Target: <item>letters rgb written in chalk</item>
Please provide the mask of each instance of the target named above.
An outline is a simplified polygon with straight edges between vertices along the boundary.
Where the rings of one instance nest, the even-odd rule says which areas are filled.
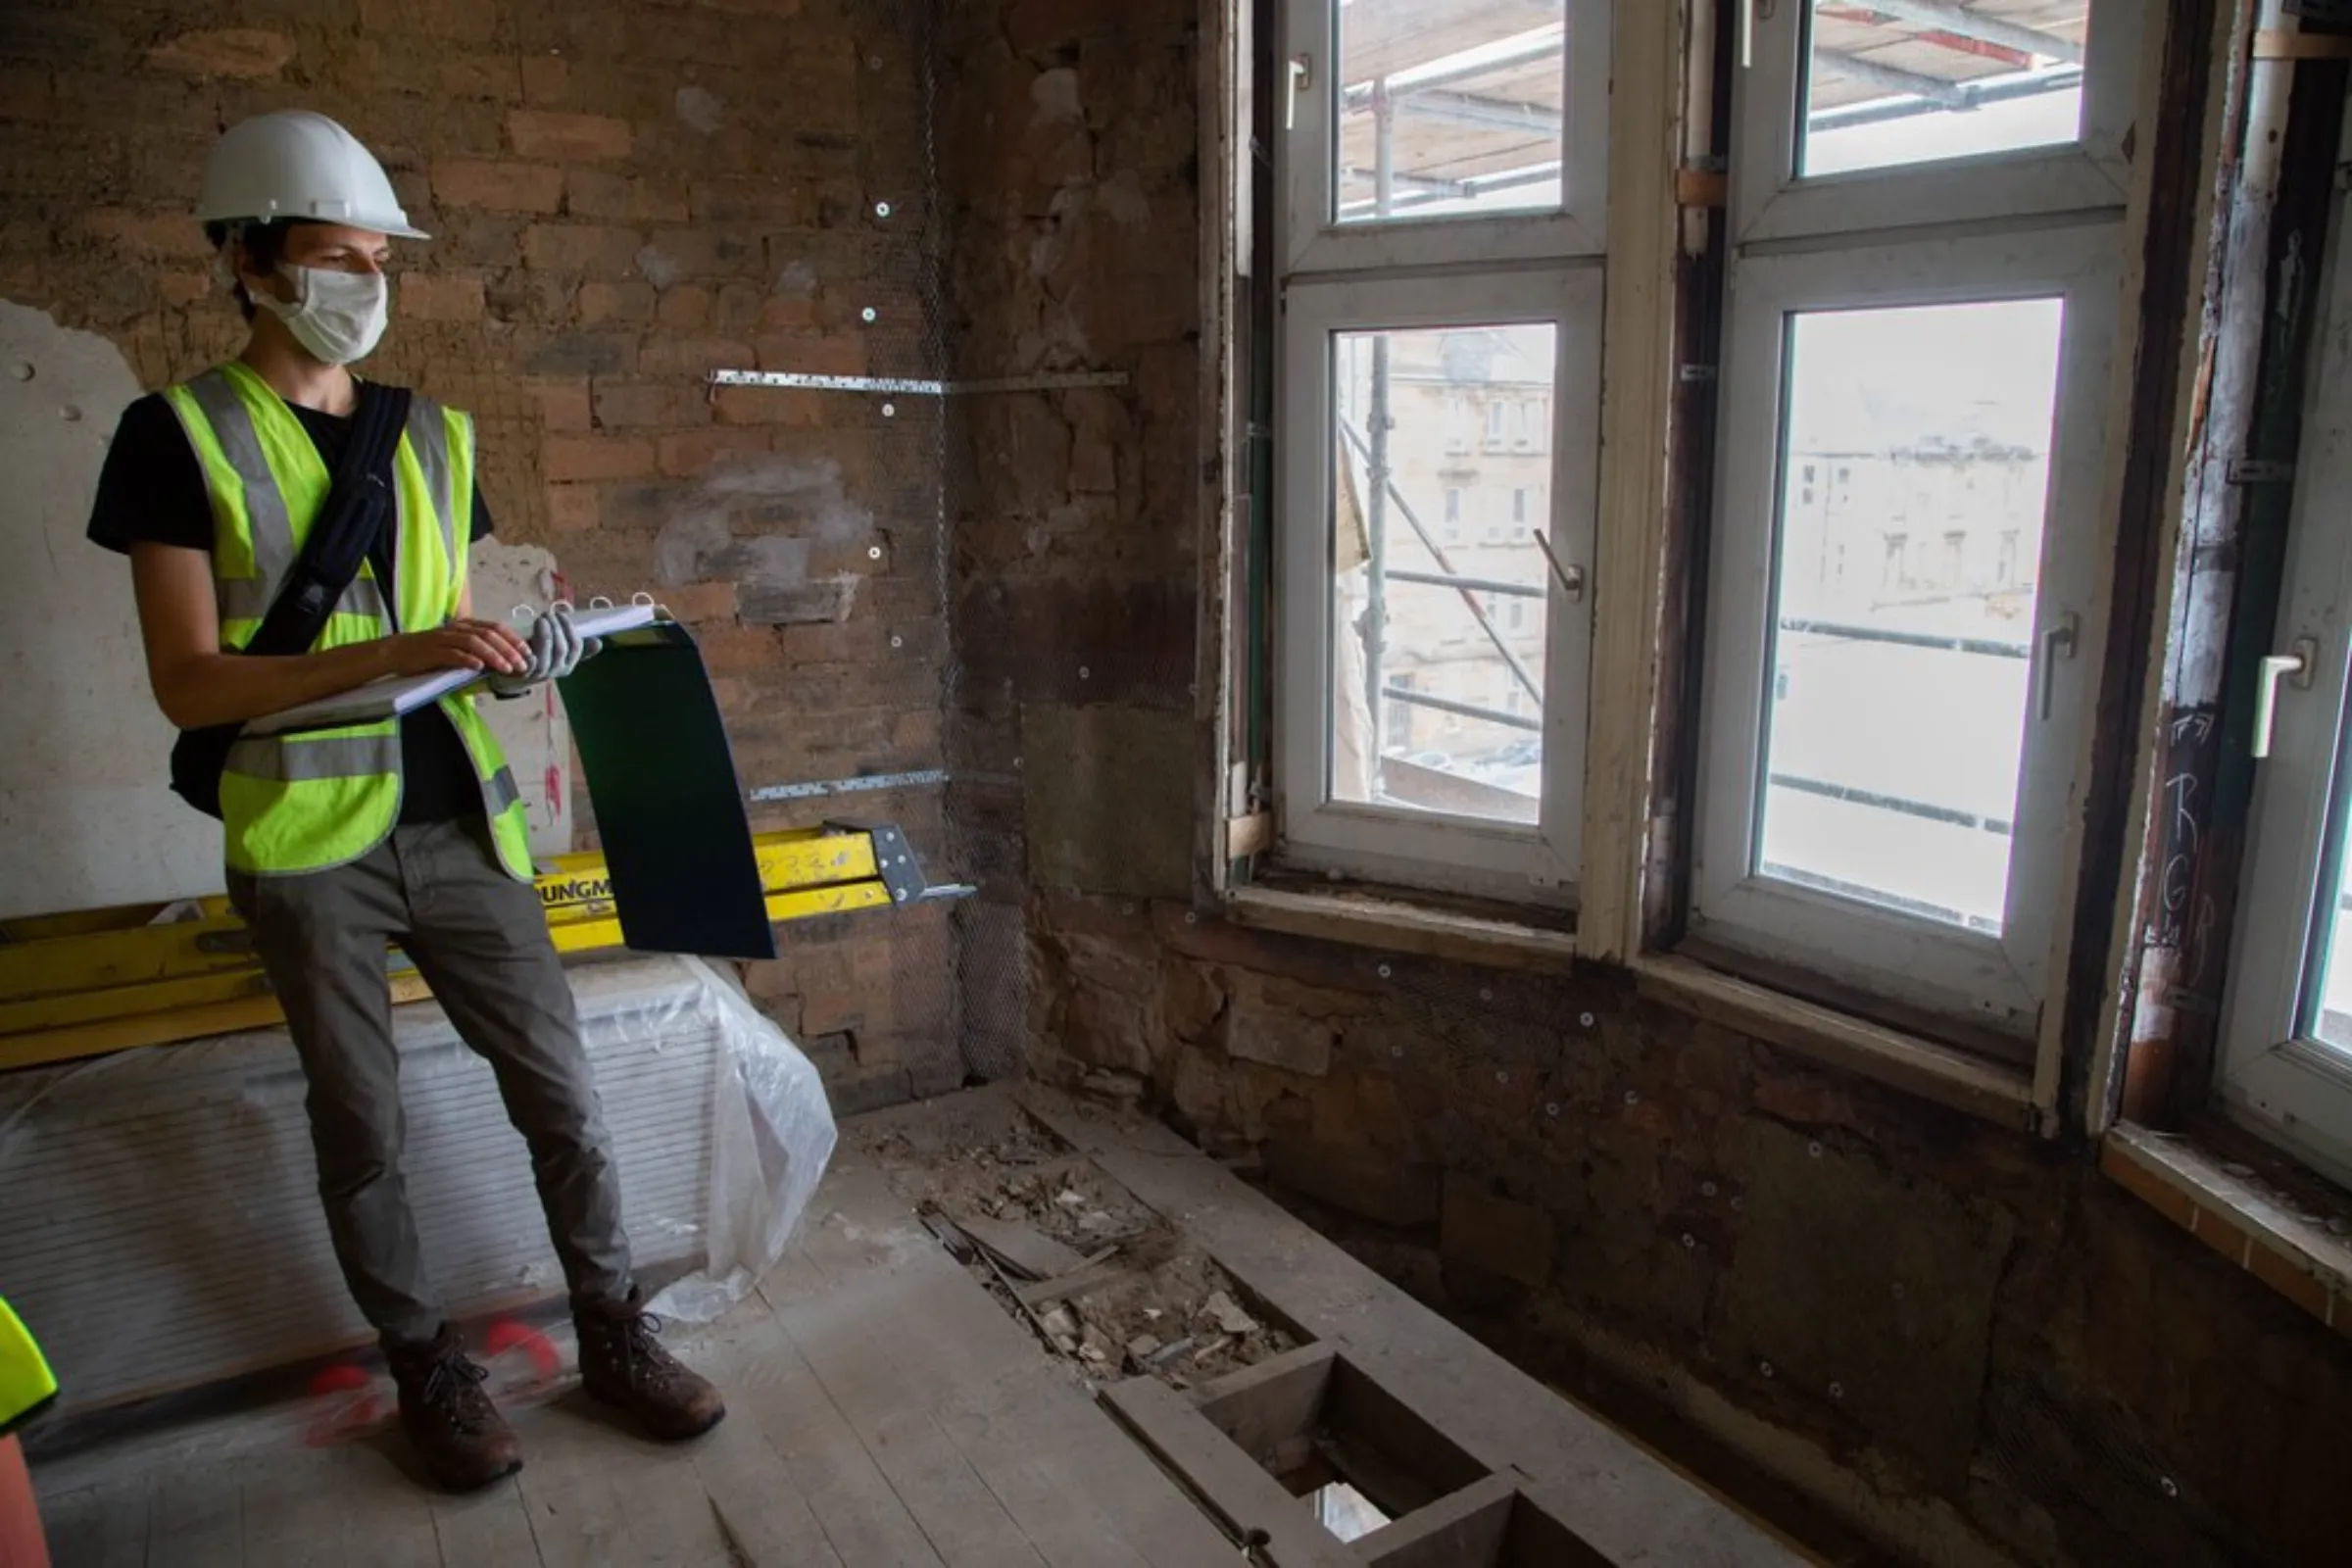
[[[373,722],[414,711],[434,701],[489,678],[486,671],[460,668],[414,676],[385,678],[341,694],[307,702],[247,723],[246,732],[257,735]],[[601,639],[648,626],[665,617],[656,605],[641,599],[625,606],[597,605],[574,612],[573,622],[582,639]]]

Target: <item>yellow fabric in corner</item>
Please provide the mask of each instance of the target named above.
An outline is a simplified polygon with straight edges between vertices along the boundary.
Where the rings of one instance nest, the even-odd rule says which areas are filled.
[[[56,1379],[35,1342],[6,1300],[0,1298],[0,1434],[6,1434],[51,1400],[59,1391]]]

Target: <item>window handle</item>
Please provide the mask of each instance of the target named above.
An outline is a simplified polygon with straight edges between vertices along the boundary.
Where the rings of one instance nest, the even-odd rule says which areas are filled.
[[[2267,759],[2270,754],[2276,714],[2278,688],[2282,677],[2300,691],[2312,687],[2317,667],[2317,644],[2314,638],[2304,637],[2296,639],[2287,654],[2267,656],[2260,661],[2251,754],[2255,760]]]
[[[1582,565],[1562,564],[1552,549],[1543,530],[1533,530],[1533,537],[1544,555],[1555,579],[1571,603],[1581,602],[1587,583],[1587,573]]]
[[[2040,721],[2046,722],[2051,718],[2054,702],[2055,666],[2060,657],[2072,658],[2077,649],[2080,629],[2079,617],[2071,611],[2060,615],[2042,634],[2038,713]]]
[[[1737,46],[1740,68],[1746,69],[1752,65],[1754,33],[1759,0],[1739,0],[1737,23]]]
[[[1299,54],[1288,61],[1285,105],[1285,130],[1296,130],[1298,105],[1300,90],[1312,85],[1311,55]]]

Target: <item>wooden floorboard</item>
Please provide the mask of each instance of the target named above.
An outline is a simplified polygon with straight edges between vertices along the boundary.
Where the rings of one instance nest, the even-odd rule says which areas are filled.
[[[1352,1360],[1493,1473],[1516,1470],[1558,1493],[1564,1522],[1607,1559],[1780,1568],[1805,1559],[1720,1498],[1651,1456],[1598,1418],[1543,1388],[1466,1333],[1446,1322],[1157,1123],[1118,1118],[1050,1089],[1026,1085],[1021,1102],[1139,1200],[1173,1222],[1284,1317]]]
[[[505,1406],[525,1447],[522,1474],[471,1497],[429,1491],[396,1430],[322,1447],[302,1441],[306,1411],[248,1412],[213,1427],[148,1437],[35,1468],[58,1568],[1187,1568],[1236,1559],[1237,1551],[1093,1397],[1091,1388],[943,1250],[874,1170],[847,1158],[818,1191],[795,1254],[720,1324],[671,1332],[672,1348],[722,1387],[731,1414],[708,1439],[675,1448],[649,1444],[577,1394]]]
[[[914,1224],[876,1172],[846,1161],[831,1188],[827,1215],[808,1234],[801,1259],[831,1282],[813,1300],[844,1303],[864,1281],[890,1280],[890,1297],[870,1316],[888,1327],[891,1353],[887,1373],[903,1398],[928,1400],[935,1419],[1045,1559],[1056,1568],[1112,1568],[1129,1564],[1172,1568],[1214,1559],[1234,1549],[1094,1401],[1091,1390],[1061,1363],[1039,1364],[1046,1348]]]
[[[444,1568],[529,1568],[541,1560],[519,1485],[512,1480],[480,1494],[463,1497],[435,1496],[430,1502],[436,1540]]]
[[[156,1568],[240,1568],[243,1558],[242,1488],[230,1466],[210,1466],[166,1474],[152,1495],[149,1516],[150,1558]]]

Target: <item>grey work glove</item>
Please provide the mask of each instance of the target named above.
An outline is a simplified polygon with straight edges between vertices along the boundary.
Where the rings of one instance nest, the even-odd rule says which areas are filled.
[[[494,693],[501,698],[514,698],[550,679],[562,679],[574,671],[582,661],[600,651],[601,643],[580,637],[570,605],[560,603],[534,617],[525,638],[530,654],[529,662],[520,673],[492,675],[489,682]]]

